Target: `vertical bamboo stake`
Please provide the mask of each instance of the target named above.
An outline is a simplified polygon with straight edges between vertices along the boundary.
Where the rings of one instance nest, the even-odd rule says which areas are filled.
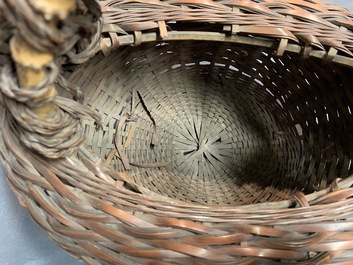
[[[10,40],[10,49],[13,60],[15,61],[18,79],[21,87],[25,88],[29,88],[36,85],[44,80],[46,72],[45,71],[45,65],[54,60],[54,54],[49,51],[48,52],[40,51],[33,47],[18,33]],[[49,22],[47,23],[55,26],[58,19],[63,20],[68,17],[69,14],[75,10],[76,6],[76,1],[72,0],[30,0],[31,5],[44,15],[42,16]],[[33,111],[42,117],[47,117],[54,113],[55,113],[55,105],[51,103],[48,103],[40,107],[33,109]],[[55,86],[53,85],[49,92],[45,97],[36,99],[39,101],[55,97],[57,93]]]

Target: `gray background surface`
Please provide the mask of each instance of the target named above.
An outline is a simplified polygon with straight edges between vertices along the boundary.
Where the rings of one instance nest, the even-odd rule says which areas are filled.
[[[0,162],[0,238],[2,241],[0,245],[0,265],[43,265],[54,264],[77,265],[82,265],[83,263],[70,256],[50,240],[46,232],[40,228],[37,224],[33,222],[26,210],[19,205],[15,196],[8,186],[2,165]],[[330,2],[349,8],[353,12],[353,0],[331,0]]]

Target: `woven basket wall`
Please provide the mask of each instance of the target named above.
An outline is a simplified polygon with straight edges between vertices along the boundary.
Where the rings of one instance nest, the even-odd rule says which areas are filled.
[[[272,1],[78,1],[67,18],[61,9],[50,9],[32,1],[14,1],[0,0],[0,57],[0,105],[1,109],[0,152],[10,184],[21,202],[29,211],[34,220],[47,230],[51,238],[69,253],[91,264],[351,264],[353,260],[353,179],[352,175],[353,127],[353,15],[343,8],[314,0]],[[21,41],[33,49],[30,58],[49,53],[54,58],[40,66],[20,63]],[[43,73],[43,80],[24,88],[29,75]]]

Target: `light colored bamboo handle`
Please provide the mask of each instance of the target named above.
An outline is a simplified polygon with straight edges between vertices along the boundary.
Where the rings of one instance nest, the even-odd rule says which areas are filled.
[[[40,51],[31,45],[17,32],[10,41],[10,45],[11,55],[16,64],[17,76],[21,87],[26,88],[30,88],[38,84],[45,79],[46,74],[45,67],[48,63],[53,62],[55,55],[52,53],[44,51]],[[76,1],[66,0],[29,0],[32,6],[42,13],[43,17],[48,20],[48,24],[55,24],[58,19],[63,20],[68,17],[70,13],[74,11],[76,7]],[[56,106],[49,101],[49,102],[33,109],[34,112],[41,117],[48,117],[56,111]],[[49,91],[44,97],[36,99],[38,102],[54,98],[57,94],[57,90],[53,84]]]

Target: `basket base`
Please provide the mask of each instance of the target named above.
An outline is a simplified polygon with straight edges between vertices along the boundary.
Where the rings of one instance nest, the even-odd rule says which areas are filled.
[[[285,200],[292,191],[315,187],[315,181],[322,181],[329,172],[321,171],[317,168],[310,168],[310,162],[304,152],[311,144],[310,136],[317,142],[314,129],[307,126],[304,118],[312,112],[310,108],[305,112],[298,99],[307,96],[307,91],[315,89],[314,78],[308,79],[316,65],[321,69],[322,65],[314,61],[299,61],[294,67],[290,56],[275,58],[268,53],[255,47],[232,46],[226,43],[200,42],[181,42],[157,44],[144,44],[138,47],[125,47],[106,57],[98,55],[80,69],[69,76],[70,81],[81,86],[86,97],[85,104],[102,115],[104,127],[102,131],[97,131],[92,121],[82,121],[86,132],[88,148],[105,159],[107,163],[119,171],[127,171],[135,183],[157,193],[179,200],[204,204],[238,205]],[[271,75],[269,65],[277,68]],[[329,75],[335,75],[338,71],[328,70]],[[322,80],[318,79],[318,88],[322,89]],[[316,170],[321,176],[312,174]],[[288,100],[289,96],[299,98]]]

